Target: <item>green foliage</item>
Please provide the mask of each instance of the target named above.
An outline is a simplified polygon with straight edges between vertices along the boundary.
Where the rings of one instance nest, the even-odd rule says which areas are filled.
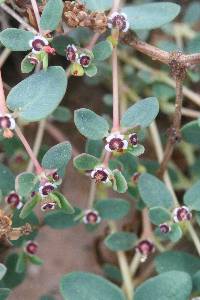
[[[56,196],[60,205],[60,207],[65,213],[70,214],[74,214],[74,209],[64,195],[57,191],[55,191],[51,194],[55,196]]]
[[[107,278],[108,278],[113,281],[121,284],[122,282],[122,276],[119,268],[116,266],[112,264],[107,263],[103,265],[103,270]]]
[[[14,176],[13,174],[7,167],[0,163],[0,189],[3,195],[5,195],[9,193],[10,191],[14,190],[15,182]]]
[[[93,49],[93,51],[94,59],[98,61],[102,61],[105,60],[111,56],[113,48],[111,42],[110,42],[106,40],[104,41],[100,41],[102,42],[97,43]]]
[[[160,273],[166,272],[174,270],[177,271],[185,272],[191,275],[194,275],[200,268],[200,260],[199,258],[185,252],[177,251],[168,251],[161,254],[155,258],[155,262],[156,270],[159,274]]]
[[[139,184],[138,184],[140,195],[145,204],[150,208],[153,207],[158,207],[168,208],[172,207],[173,203],[172,195],[166,187],[165,184],[154,176],[150,174],[146,173],[147,174],[142,174],[139,179]]]
[[[59,175],[63,176],[65,171],[66,166],[71,158],[72,154],[72,148],[70,143],[68,142],[63,142],[54,146],[48,150],[45,154],[42,159],[42,166],[46,169],[56,169],[59,174]]]
[[[171,216],[170,212],[166,209],[162,207],[152,207],[154,208],[150,208],[149,213],[149,217],[152,223],[156,225],[158,225],[166,222],[171,220]]]
[[[127,184],[126,180],[122,173],[118,170],[117,169],[112,172],[114,177],[113,180],[113,189],[119,193],[124,193],[126,192],[128,187]]]
[[[17,260],[16,267],[15,269],[16,273],[24,273],[26,269],[26,254],[24,252],[20,252],[22,253],[19,253]]]
[[[64,6],[62,0],[49,0],[46,5],[43,11],[40,21],[40,25],[43,30],[51,30],[51,31],[55,30],[58,26],[62,16]]]
[[[93,156],[85,153],[82,153],[74,158],[73,162],[75,167],[80,170],[86,171],[87,170],[91,170],[95,168],[100,162],[100,160]]]
[[[137,157],[138,156],[142,155],[144,153],[145,149],[143,145],[138,144],[138,145],[134,147],[128,148],[128,152],[132,154],[132,155]]]
[[[6,259],[5,264],[7,268],[7,270],[6,274],[3,279],[3,284],[8,288],[13,288],[20,284],[24,279],[25,277],[25,272],[19,273],[16,272],[16,267],[18,259],[18,254],[14,253],[13,253],[9,255],[8,255]]]
[[[0,299],[3,300],[7,299],[10,294],[11,290],[6,288],[0,288]]]
[[[161,274],[146,281],[140,286],[136,289],[134,300],[146,300],[148,294],[148,300],[184,300],[188,300],[190,296],[192,289],[192,284],[190,276],[186,273],[177,271],[170,271],[172,272],[168,272]]]
[[[105,199],[97,200],[94,205],[95,208],[99,213],[102,219],[109,220],[117,220],[122,218],[127,215],[130,209],[130,205],[128,201],[122,199],[116,198],[108,198],[110,199]]]
[[[38,181],[37,177],[33,173],[23,172],[18,175],[15,180],[15,189],[18,194],[23,197],[25,197],[30,194],[33,190],[35,186],[37,181]]]
[[[183,140],[184,140],[189,143],[196,145],[200,145],[200,130],[199,121],[195,120],[188,123],[182,127],[181,132]]]
[[[56,50],[56,51],[59,55],[66,56],[66,46],[70,44],[75,44],[76,42],[71,38],[69,36],[59,35],[54,37],[52,43],[51,41],[52,48],[53,46]]]
[[[41,200],[39,195],[37,193],[36,195],[26,202],[22,209],[20,213],[20,218],[23,219],[27,218],[33,210],[35,207],[40,201]]]
[[[2,280],[2,279],[6,273],[7,269],[5,265],[1,263],[0,264],[0,280]]]
[[[200,183],[199,181],[196,183],[189,189],[187,191],[184,195],[184,203],[191,209],[195,210],[200,211],[200,203],[199,205],[200,199]]]
[[[35,265],[39,265],[39,266],[43,264],[43,260],[38,257],[39,256],[34,255],[30,255],[29,254],[28,259],[31,263]]]
[[[156,228],[155,233],[161,240],[169,240],[174,243],[178,242],[181,238],[183,233],[182,234],[182,230],[179,224],[177,223],[171,225],[171,231],[167,233],[161,233],[159,228]]]
[[[29,41],[33,39],[34,35],[34,34],[28,31],[21,29],[11,28],[10,28],[3,30],[0,34],[0,42],[6,47],[12,50],[13,51],[26,51],[30,49]]]
[[[198,22],[200,17],[200,3],[197,1],[190,1],[189,5],[184,16],[183,20],[184,22],[189,24],[192,25]]]
[[[170,22],[179,14],[180,10],[180,6],[176,4],[169,2],[163,2],[161,3],[149,3],[136,6],[133,5],[125,7],[121,10],[127,15],[130,25],[131,30],[148,30],[160,27],[165,24]]]
[[[65,300],[73,300],[77,299],[82,300],[100,300],[104,299],[115,300],[126,300],[122,292],[118,287],[101,277],[93,274],[87,273],[77,272],[73,272],[62,277],[60,283],[60,290],[62,295]]]
[[[8,95],[7,100],[7,104],[9,108],[13,111],[18,111],[19,116],[23,119],[30,122],[37,121],[45,118],[53,112],[56,108],[62,99],[65,93],[67,85],[67,81],[65,72],[62,68],[57,66],[52,66],[54,67],[49,67],[47,71],[41,71],[28,77],[15,86]]]
[[[102,140],[90,140],[89,138],[86,142],[85,152],[89,154],[98,158],[102,157],[101,156],[104,144]]]
[[[86,67],[84,71],[85,73],[88,77],[94,77],[97,73],[98,72],[97,68],[95,64],[90,64],[87,68]]]
[[[109,126],[106,120],[89,109],[82,108],[77,110],[76,109],[74,116],[74,121],[77,128],[81,134],[88,138],[92,140],[98,140],[103,138],[107,136],[108,134]]]
[[[29,73],[34,70],[35,65],[30,63],[30,61],[27,57],[26,55],[25,58],[22,60],[21,65],[21,72],[24,73]]]
[[[129,108],[124,114],[121,121],[121,126],[124,127],[134,127],[139,126],[144,127],[148,127],[151,123],[156,117],[159,111],[159,107],[158,100],[154,97],[150,97],[139,101],[135,104],[130,107]]]
[[[83,1],[86,5],[87,9],[88,9],[92,11],[96,11],[100,12],[100,11],[102,12],[107,10],[111,8],[112,6],[112,0],[85,0]]]
[[[107,236],[107,237],[104,241],[105,244],[110,250],[115,251],[126,251],[132,249],[135,245],[137,241],[137,237],[134,233],[126,232],[117,232]]]
[[[52,296],[48,295],[44,295],[42,296],[41,296],[39,300],[54,300],[56,299]]]
[[[49,226],[54,229],[63,229],[72,227],[78,224],[78,222],[76,219],[80,214],[80,209],[76,208],[75,209],[75,213],[73,214],[66,214],[64,211],[60,210],[53,211],[45,214],[44,219],[45,224]]]
[[[57,107],[55,111],[52,114],[51,118],[52,118],[56,121],[63,123],[69,122],[72,117],[71,111],[67,108],[63,106],[58,106],[60,107]]]

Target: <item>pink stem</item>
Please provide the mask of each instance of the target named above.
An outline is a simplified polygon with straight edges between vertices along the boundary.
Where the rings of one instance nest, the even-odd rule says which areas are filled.
[[[4,115],[5,114],[8,112],[6,104],[5,95],[3,87],[3,83],[1,75],[1,70],[0,73],[0,113]]]
[[[113,80],[113,126],[112,131],[118,131],[119,129],[119,99],[118,82],[118,68],[117,53],[117,49],[115,46],[113,49],[112,58],[112,62]]]
[[[43,172],[43,168],[42,167],[35,156],[31,148],[23,134],[18,126],[16,126],[15,131],[19,138],[23,144],[34,165],[35,167],[36,172],[38,175],[42,173]]]
[[[31,0],[32,7],[34,12],[38,27],[38,28],[41,35],[42,33],[40,26],[40,16],[37,3],[36,0]]]

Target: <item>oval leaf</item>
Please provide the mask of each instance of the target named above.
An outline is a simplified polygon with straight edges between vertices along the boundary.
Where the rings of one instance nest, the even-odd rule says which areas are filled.
[[[124,296],[122,292],[118,287],[101,277],[93,274],[80,272],[73,272],[62,277],[60,284],[60,290],[62,295],[65,300],[101,300],[105,299],[114,300],[125,300]]]
[[[0,42],[6,47],[12,50],[13,51],[26,51],[32,48],[30,46],[29,44],[29,41],[33,39],[34,35],[34,34],[28,31],[21,29],[11,28],[10,28],[3,30],[0,34]]]
[[[73,161],[75,167],[80,170],[91,170],[95,168],[95,166],[99,164],[100,162],[100,160],[93,156],[85,153],[84,153],[75,157]]]
[[[83,1],[86,5],[87,9],[92,10],[90,11],[95,11],[102,12],[107,10],[111,8],[112,6],[112,0],[85,0]]]
[[[166,222],[171,220],[171,213],[166,209],[162,207],[152,207],[154,208],[150,208],[149,213],[149,217],[151,221],[153,224],[158,225]]]
[[[0,299],[3,300],[7,299],[11,291],[10,289],[6,288],[0,288]]]
[[[74,117],[74,121],[77,128],[81,134],[88,138],[92,140],[98,140],[103,138],[108,135],[109,126],[107,121],[102,117],[98,115],[89,109],[82,108],[80,109],[75,111]]]
[[[32,173],[25,172],[18,175],[15,180],[15,189],[18,194],[23,197],[24,197],[31,193],[33,190],[35,186],[38,179],[37,178],[34,173]]]
[[[135,5],[124,7],[122,11],[123,12],[127,15],[129,23],[130,23],[130,28],[133,30],[148,30],[160,27],[165,24],[170,22],[179,14],[180,10],[180,6],[176,4],[169,2],[163,2],[161,3],[150,3],[139,5]]]
[[[107,58],[111,56],[113,48],[111,42],[110,42],[106,40],[107,41],[102,41],[98,43],[97,43],[93,49],[93,51],[94,59],[98,61],[102,61],[107,59]]]
[[[133,233],[127,232],[115,232],[117,233],[110,234],[104,241],[105,245],[111,250],[114,251],[126,251],[131,249],[134,247],[137,240],[137,236]]]
[[[27,121],[37,121],[45,118],[53,112],[61,101],[65,93],[67,85],[67,80],[65,72],[62,67],[55,66],[47,69],[47,71],[41,71],[37,73],[30,76],[15,86],[8,95],[7,100],[7,104],[10,110],[14,111],[17,110],[20,117]]]
[[[140,126],[145,128],[146,127],[150,125],[151,123],[156,117],[159,111],[159,104],[157,98],[153,97],[150,97],[139,101],[135,104],[130,107],[124,114],[121,121],[121,126],[124,127],[133,127]]]
[[[43,30],[51,30],[51,31],[55,30],[58,26],[61,19],[64,5],[63,4],[62,0],[49,0],[45,6],[40,21],[40,25]]]
[[[200,181],[199,181],[193,185],[184,195],[184,197],[183,199],[185,204],[192,209],[198,211],[200,211]]]
[[[186,125],[182,127],[181,131],[182,137],[186,142],[196,145],[200,145],[200,130],[199,121],[193,121],[186,124]]]
[[[139,179],[139,185],[138,183],[139,190],[141,197],[144,202],[149,208],[157,206],[168,208],[171,208],[173,204],[173,200],[172,196],[170,192],[162,181],[161,181],[154,176],[150,174],[146,173],[147,174],[142,174]]]
[[[80,209],[76,208],[75,209],[75,213],[73,214],[68,214],[65,212],[61,210],[53,211],[45,214],[44,219],[45,224],[49,226],[54,229],[63,229],[72,227],[78,224],[78,221],[75,220],[78,215],[80,215]]]
[[[122,218],[127,215],[130,209],[130,205],[128,201],[121,199],[115,198],[111,199],[113,198],[109,199],[97,200],[95,203],[95,208],[99,213],[102,219],[109,220],[117,220]]]
[[[128,187],[126,180],[122,173],[118,170],[117,169],[112,172],[114,177],[113,182],[113,190],[117,191],[119,193],[125,193],[127,191]]]
[[[14,190],[15,183],[15,179],[13,174],[12,173],[7,167],[0,163],[0,189],[3,195],[5,195],[9,193],[10,191]]]

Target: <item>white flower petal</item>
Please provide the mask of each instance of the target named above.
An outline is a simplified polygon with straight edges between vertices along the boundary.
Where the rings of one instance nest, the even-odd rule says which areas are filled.
[[[10,122],[11,124],[9,128],[10,129],[12,130],[15,129],[16,123],[15,124],[15,120],[12,116],[10,119]]]
[[[123,140],[124,146],[123,144],[123,149],[127,149],[128,147],[128,141],[127,140]]]
[[[21,208],[23,205],[22,201],[21,203],[20,201],[16,208],[18,209],[22,209]]]
[[[109,144],[106,144],[104,148],[105,148],[106,151],[111,152],[112,152],[112,151],[109,146]]]

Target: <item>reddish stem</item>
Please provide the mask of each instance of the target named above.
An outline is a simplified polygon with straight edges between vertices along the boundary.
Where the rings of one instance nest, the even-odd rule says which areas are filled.
[[[113,126],[112,131],[118,131],[119,129],[119,95],[118,86],[119,88],[118,81],[118,66],[117,53],[117,49],[115,46],[113,49],[112,58],[112,62],[113,80]]]
[[[3,83],[1,75],[1,70],[0,73],[0,113],[4,115],[5,114],[8,112],[6,104],[5,95],[3,87]]]
[[[31,148],[23,134],[18,126],[16,126],[15,131],[19,138],[23,144],[34,165],[35,167],[36,172],[39,176],[42,172],[43,174],[43,169],[42,167],[35,156]]]

